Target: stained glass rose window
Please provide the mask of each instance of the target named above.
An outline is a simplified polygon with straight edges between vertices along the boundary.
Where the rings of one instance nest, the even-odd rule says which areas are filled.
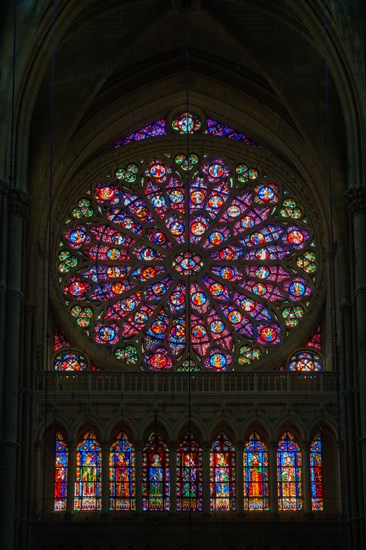
[[[70,318],[89,339],[123,367],[153,370],[196,370],[224,371],[242,368],[283,345],[291,332],[303,322],[314,294],[317,253],[313,232],[298,199],[286,187],[286,183],[266,176],[243,160],[234,164],[218,156],[174,152],[169,157],[152,157],[138,163],[132,161],[114,171],[112,177],[96,182],[74,204],[61,232],[56,265],[61,292]]]

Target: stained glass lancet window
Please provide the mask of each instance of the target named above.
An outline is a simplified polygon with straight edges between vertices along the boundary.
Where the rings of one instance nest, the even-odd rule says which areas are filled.
[[[102,459],[101,448],[93,432],[87,432],[82,440],[76,449],[76,464],[75,487],[75,492],[74,509],[78,511],[81,510],[101,510],[101,481]]]
[[[312,511],[324,511],[323,488],[323,476],[322,453],[322,438],[320,433],[317,433],[312,442],[310,448],[310,463],[311,485]]]
[[[171,160],[153,157],[115,171],[115,177],[97,181],[70,211],[60,238],[59,257],[73,259],[57,272],[66,309],[72,321],[105,355],[106,362],[128,368],[143,368],[155,371],[181,368],[190,359],[207,371],[225,371],[235,369],[238,364],[246,366],[270,356],[271,350],[285,344],[288,334],[301,323],[315,295],[317,250],[313,232],[302,208],[283,183],[264,176],[260,170],[242,162],[233,165],[219,157],[192,153],[188,161],[183,154],[172,156]],[[73,361],[78,363],[78,370],[83,370],[82,358],[62,356],[55,368],[63,370]],[[187,188],[186,170],[192,171]],[[305,258],[311,252],[311,269]],[[187,325],[186,311],[190,311],[190,321]]]
[[[244,469],[244,510],[269,510],[269,496],[268,473],[268,450],[266,446],[261,440],[257,433],[253,432],[246,443],[244,449],[243,463]]]
[[[110,510],[136,510],[136,482],[135,459],[135,452],[133,446],[129,441],[125,433],[120,433],[116,440],[110,448],[109,463],[109,506]]]
[[[235,481],[235,449],[233,445],[225,434],[221,432],[211,447],[210,458],[210,482],[211,490],[210,507],[212,511],[235,511],[235,498],[236,492]]]
[[[166,445],[161,435],[154,431],[150,436],[143,452],[143,509],[151,511],[165,511],[169,510],[170,496],[170,482],[169,459],[169,453]]]
[[[177,457],[177,511],[198,511],[202,510],[202,451],[199,445],[195,440],[191,433],[187,433],[183,441],[178,450]]]
[[[292,511],[301,510],[303,506],[302,489],[302,460],[300,448],[291,433],[286,431],[279,442],[277,453],[277,476],[278,498],[278,507],[280,511],[290,510]]]
[[[55,468],[54,489],[54,511],[65,511],[67,503],[67,488],[68,466],[68,451],[67,446],[61,434],[57,432],[56,437]]]

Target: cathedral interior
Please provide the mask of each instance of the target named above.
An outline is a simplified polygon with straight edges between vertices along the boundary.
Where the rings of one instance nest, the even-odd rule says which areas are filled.
[[[0,549],[5,550],[355,550],[366,548],[366,8],[363,0],[4,0],[1,7],[0,254]]]

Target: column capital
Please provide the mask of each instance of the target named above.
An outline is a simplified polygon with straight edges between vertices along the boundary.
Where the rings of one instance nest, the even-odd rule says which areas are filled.
[[[23,191],[19,189],[11,189],[8,191],[9,199],[8,208],[9,212],[21,215],[22,216],[28,216],[30,209],[30,200],[29,193]]]
[[[363,185],[357,185],[350,187],[346,190],[345,195],[346,202],[348,207],[353,214],[357,214],[362,212],[366,214],[366,187]]]

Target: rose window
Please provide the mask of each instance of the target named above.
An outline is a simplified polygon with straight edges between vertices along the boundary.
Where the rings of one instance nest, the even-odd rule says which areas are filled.
[[[285,343],[291,332],[303,321],[314,293],[317,253],[312,229],[299,202],[281,181],[271,179],[243,163],[232,165],[220,158],[199,158],[198,154],[185,155],[180,153],[171,161],[153,158],[140,164],[131,163],[116,170],[113,177],[97,183],[77,201],[62,229],[57,265],[60,285],[66,308],[72,320],[99,349],[103,349],[118,364],[132,368],[192,370],[197,368],[223,371],[245,366],[264,357]]]

